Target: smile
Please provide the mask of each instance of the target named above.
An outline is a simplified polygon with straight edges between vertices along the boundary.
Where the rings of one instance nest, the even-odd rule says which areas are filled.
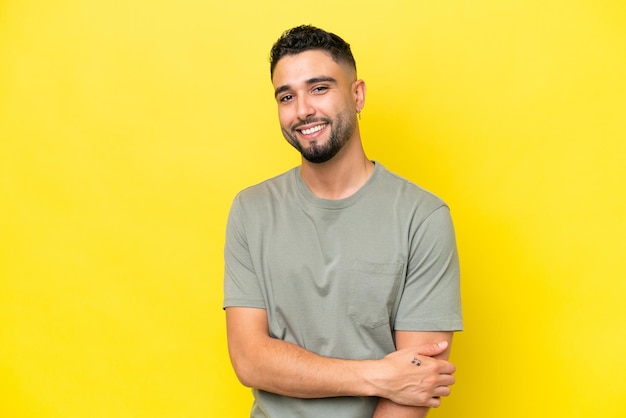
[[[317,125],[313,127],[306,129],[304,129],[300,130],[301,133],[305,135],[310,135],[320,131],[324,129],[327,125],[328,124],[323,124],[321,125]]]

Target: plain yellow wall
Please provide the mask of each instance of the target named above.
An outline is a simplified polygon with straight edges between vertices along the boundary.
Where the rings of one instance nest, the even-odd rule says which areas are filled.
[[[0,416],[9,418],[140,417],[246,417],[251,400],[248,390],[238,384],[228,361],[221,304],[223,235],[228,208],[237,191],[298,164],[299,158],[280,136],[266,58],[271,44],[288,27],[308,22],[338,33],[352,44],[361,76],[368,84],[368,97],[361,124],[368,156],[440,195],[451,205],[458,234],[466,330],[455,338],[453,359],[459,368],[453,394],[432,417],[626,417],[625,254],[626,214],[626,3],[622,0],[433,1],[337,2],[246,1],[7,0],[0,2]]]

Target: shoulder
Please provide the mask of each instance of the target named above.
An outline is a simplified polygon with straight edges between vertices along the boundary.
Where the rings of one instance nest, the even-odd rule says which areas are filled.
[[[379,174],[376,183],[376,188],[378,193],[384,194],[386,199],[393,199],[398,201],[404,206],[408,206],[414,208],[419,208],[426,211],[432,211],[442,207],[447,207],[446,202],[434,193],[420,186],[414,182],[391,171],[381,165],[379,168]]]
[[[292,206],[298,202],[297,193],[297,168],[293,168],[283,173],[254,185],[245,188],[236,194],[232,203],[230,212],[232,217],[239,217],[253,222],[265,220],[270,216],[274,216],[278,213],[285,211],[287,206]]]
[[[269,179],[263,181],[259,183],[245,188],[236,195],[235,200],[240,201],[244,201],[249,203],[259,201],[277,198],[293,189],[295,186],[295,181],[298,168],[293,168],[287,171]]]

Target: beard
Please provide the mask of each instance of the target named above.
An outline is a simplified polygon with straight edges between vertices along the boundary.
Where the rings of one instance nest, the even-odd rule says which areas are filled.
[[[312,163],[323,163],[334,157],[350,139],[356,128],[356,118],[349,110],[339,113],[335,119],[325,118],[312,118],[293,126],[290,131],[283,128],[282,133],[289,143],[300,152],[303,158]],[[330,136],[325,144],[320,144],[316,141],[310,141],[308,147],[304,147],[298,140],[296,130],[297,126],[314,123],[321,122],[329,124],[326,129],[330,129]]]

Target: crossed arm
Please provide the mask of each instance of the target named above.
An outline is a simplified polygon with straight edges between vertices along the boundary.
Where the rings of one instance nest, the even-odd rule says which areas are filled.
[[[396,332],[398,350],[379,360],[346,360],[320,356],[294,344],[270,337],[265,309],[232,307],[226,309],[227,330],[229,351],[235,372],[243,385],[291,397],[312,398],[343,396],[375,396],[381,398],[374,418],[397,417],[424,417],[429,407],[439,407],[441,396],[448,396],[450,392],[449,386],[454,383],[454,365],[446,361],[452,337],[451,333],[409,332]],[[410,362],[417,357],[422,363],[418,368]]]
[[[435,359],[442,360],[448,360],[452,341],[453,332],[420,332],[396,331],[395,335],[396,339],[396,346],[399,351],[406,348],[423,347],[443,341],[447,343],[445,350],[438,354],[431,356]],[[380,398],[375,412],[373,418],[424,418],[429,410],[429,406],[434,407],[439,406],[433,404],[426,406],[412,406],[402,405],[385,398]],[[438,396],[447,396],[450,392],[448,387],[447,394]]]

